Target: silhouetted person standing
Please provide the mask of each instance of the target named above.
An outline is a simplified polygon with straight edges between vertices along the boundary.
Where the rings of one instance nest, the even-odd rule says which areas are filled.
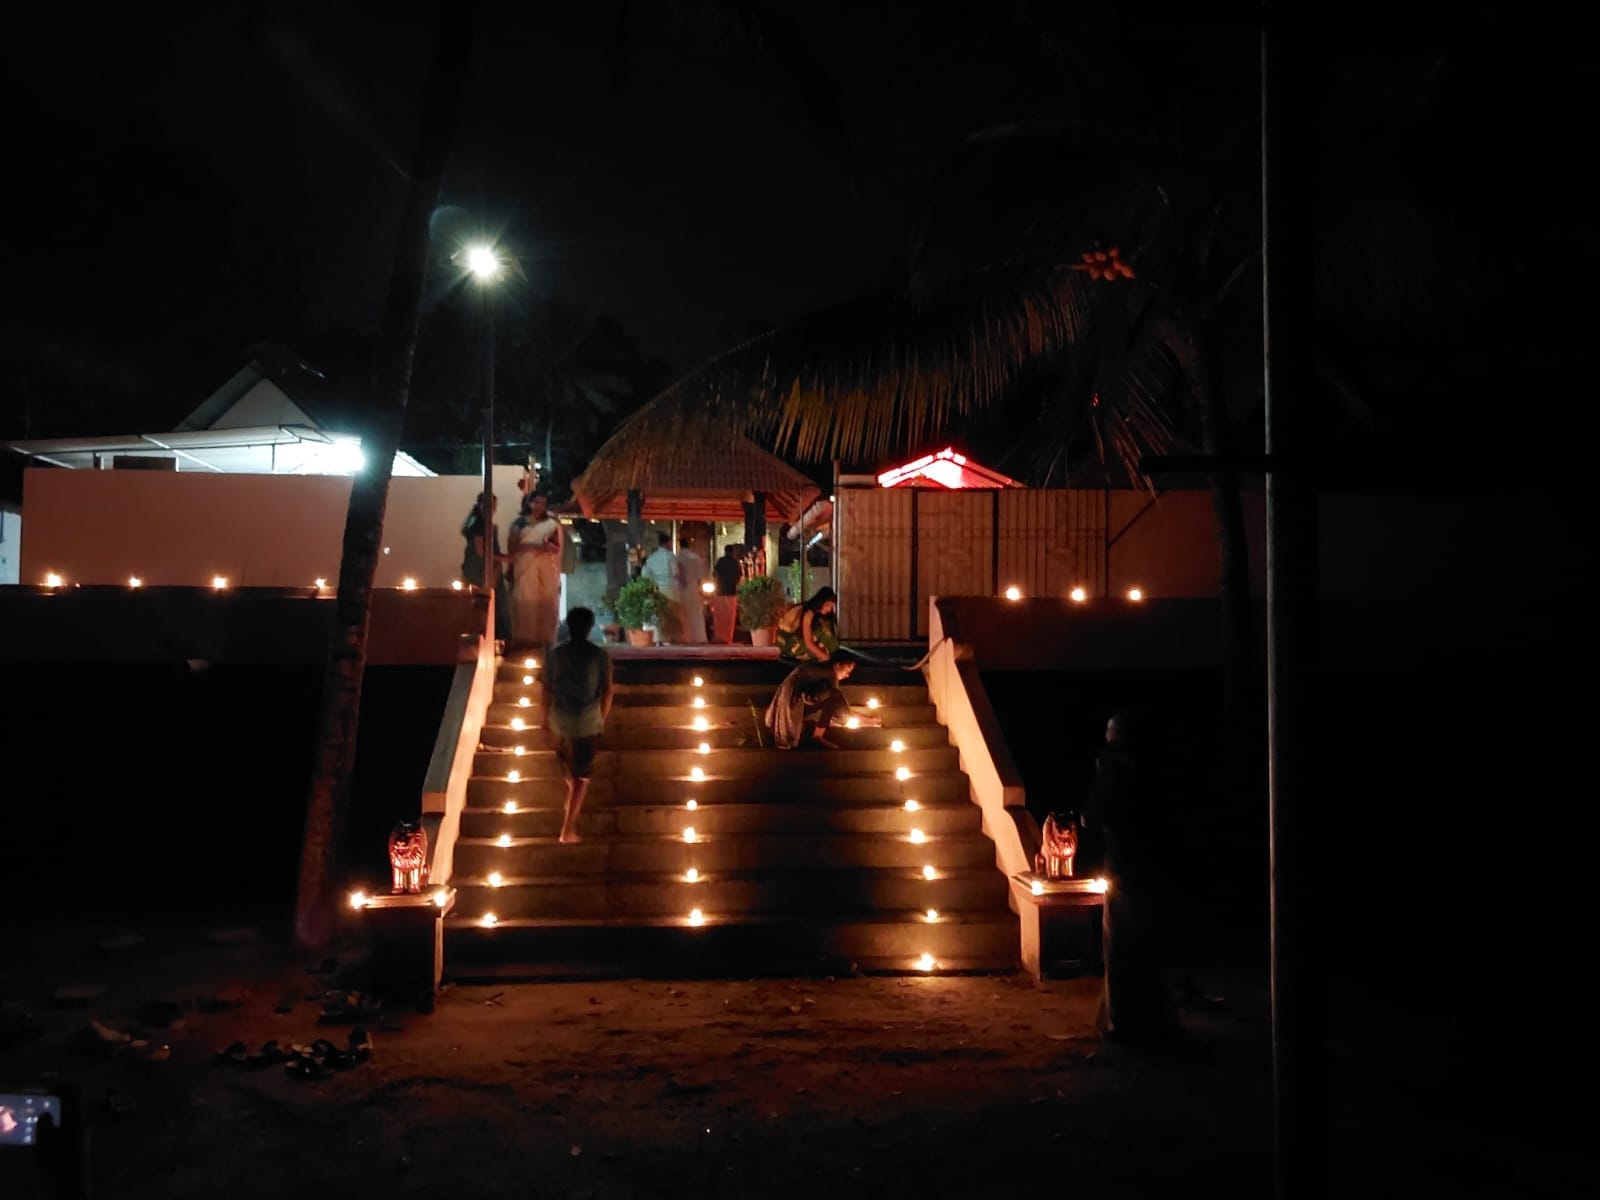
[[[1171,872],[1168,794],[1147,714],[1132,709],[1116,713],[1107,724],[1106,744],[1096,759],[1096,776],[1082,807],[1082,823],[1104,836],[1105,874],[1110,882],[1103,909],[1104,986],[1100,1014],[1100,1027],[1114,1040],[1133,1042],[1163,1041],[1179,1032],[1167,978],[1166,923]]]
[[[568,786],[559,843],[572,845],[582,840],[577,830],[598,744],[614,700],[612,665],[606,650],[590,641],[595,619],[593,611],[582,606],[571,609],[566,617],[570,638],[548,652],[542,679],[542,715],[547,739],[557,753]]]
[[[731,543],[725,546],[723,555],[713,566],[716,583],[716,593],[711,600],[713,617],[714,641],[723,644],[733,644],[736,626],[738,587],[742,579],[743,567],[737,552],[743,548]]]

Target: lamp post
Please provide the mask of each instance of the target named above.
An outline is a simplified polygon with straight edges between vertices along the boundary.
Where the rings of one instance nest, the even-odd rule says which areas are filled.
[[[483,473],[484,555],[484,589],[490,593],[494,593],[497,565],[494,552],[494,483],[493,477],[494,381],[495,374],[493,284],[501,278],[505,266],[499,253],[492,246],[479,244],[467,248],[456,256],[479,285],[482,302],[483,347],[482,382],[484,397],[482,464]]]

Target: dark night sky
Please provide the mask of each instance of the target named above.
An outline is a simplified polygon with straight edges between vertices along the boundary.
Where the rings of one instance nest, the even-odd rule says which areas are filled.
[[[782,62],[705,27],[631,17],[633,38],[621,59],[615,31],[624,4],[600,5],[574,13],[484,19],[446,190],[447,199],[504,234],[524,254],[534,295],[546,289],[618,315],[650,351],[684,367],[741,335],[751,319],[779,320],[859,293],[904,252],[924,143],[1006,64],[961,51],[954,33],[926,27],[918,35],[938,56],[922,59],[902,33],[891,60],[880,57],[895,29],[855,20],[851,52],[819,35],[858,157],[868,164],[859,201],[829,132],[819,129]],[[100,330],[130,331],[158,312],[169,327],[214,306],[203,297],[230,228],[255,227],[264,246],[259,279],[234,278],[281,304],[298,268],[303,295],[267,315],[284,323],[373,320],[389,268],[390,240],[425,69],[416,18],[386,19],[381,8],[252,12],[219,6],[82,29],[45,25],[9,77],[30,120],[18,125],[16,205],[31,234],[21,248],[30,275],[47,276],[34,317],[59,336],[94,340]],[[931,78],[951,53],[970,58],[961,86]],[[236,329],[241,347],[267,331]]]
[[[972,129],[1041,109],[1119,119],[1254,105],[1255,33],[1247,24],[1188,29],[1150,41],[1151,23],[1111,28],[1104,5],[1085,5],[1087,33],[1059,50],[1053,70],[1039,70],[1040,50],[1003,18],[1018,7],[995,3],[944,18],[921,5],[757,4],[800,21],[797,38],[772,37],[762,50],[690,14],[726,13],[736,5],[609,3],[485,8],[445,195],[465,222],[499,230],[527,263],[529,302],[553,294],[617,316],[650,352],[682,370],[744,335],[752,320],[778,322],[870,290],[909,249],[935,157]],[[239,365],[243,348],[262,339],[294,343],[329,325],[371,326],[389,273],[392,239],[426,66],[422,9],[371,5],[187,6],[86,20],[76,9],[45,16],[6,49],[12,308],[7,361],[30,360],[35,384],[9,387],[0,409],[7,430],[29,404],[32,429],[47,432],[58,377],[105,396],[163,397],[160,420],[176,418]],[[1544,155],[1519,124],[1564,111],[1540,93],[1561,78],[1567,100],[1580,83],[1560,65],[1572,52],[1529,35],[1539,73],[1505,74],[1523,60],[1486,24],[1470,37],[1475,66],[1439,73],[1415,39],[1358,81],[1376,156],[1361,186],[1380,198],[1395,171],[1434,156],[1454,226],[1435,220],[1425,235],[1462,231],[1482,242],[1492,221],[1506,224],[1507,258],[1527,260],[1543,202],[1566,196],[1581,157]],[[1451,140],[1398,136],[1422,94],[1455,105]],[[1486,335],[1526,340],[1535,308],[1519,301],[1485,322]],[[1564,252],[1594,258],[1593,218],[1567,213]],[[841,117],[843,134],[804,95],[809,81]],[[1463,311],[1484,312],[1482,285],[1454,298]],[[803,45],[815,61],[794,65],[784,46]],[[1370,243],[1368,255],[1398,261],[1392,246]]]

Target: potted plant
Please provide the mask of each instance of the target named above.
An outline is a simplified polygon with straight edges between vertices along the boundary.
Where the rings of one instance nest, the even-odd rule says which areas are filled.
[[[757,576],[742,581],[738,588],[738,610],[740,627],[750,632],[752,645],[760,646],[772,645],[774,638],[774,631],[779,617],[789,604],[787,593],[781,580],[773,576]]]
[[[624,629],[630,646],[648,646],[655,643],[654,629],[645,626],[653,626],[659,615],[663,598],[654,580],[647,576],[640,576],[629,581],[618,593],[615,608],[617,619]]]

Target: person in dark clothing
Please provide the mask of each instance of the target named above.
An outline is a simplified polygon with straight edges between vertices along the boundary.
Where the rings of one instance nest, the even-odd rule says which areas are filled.
[[[492,521],[497,509],[497,497],[489,496],[489,518],[485,517],[484,495],[480,494],[461,530],[465,543],[462,566],[462,582],[469,586],[482,588],[485,583],[485,555],[491,553],[488,543],[492,543],[496,639],[508,640],[511,630],[511,592],[506,576],[506,567],[510,565],[510,556],[503,553],[497,525]],[[486,525],[492,532],[492,539],[485,539]]]
[[[791,671],[775,694],[765,714],[765,723],[773,736],[775,745],[781,749],[792,749],[807,743],[805,728],[808,721],[813,722],[810,744],[828,747],[835,745],[825,738],[830,724],[842,721],[850,715],[850,706],[843,694],[841,685],[854,671],[856,660],[848,651],[840,651],[828,662],[804,664]]]
[[[1167,977],[1166,914],[1170,869],[1168,790],[1162,779],[1148,715],[1138,710],[1122,710],[1107,721],[1106,744],[1096,759],[1096,777],[1082,805],[1081,823],[1103,837],[1105,875],[1109,882],[1103,907],[1104,983],[1099,1016],[1100,1028],[1113,1040],[1132,1042],[1163,1042],[1179,1032]]]
[[[744,547],[730,542],[725,546],[724,554],[713,566],[716,592],[709,602],[713,619],[713,641],[722,644],[733,644],[737,620],[737,591],[743,576],[743,567],[739,555]]]

